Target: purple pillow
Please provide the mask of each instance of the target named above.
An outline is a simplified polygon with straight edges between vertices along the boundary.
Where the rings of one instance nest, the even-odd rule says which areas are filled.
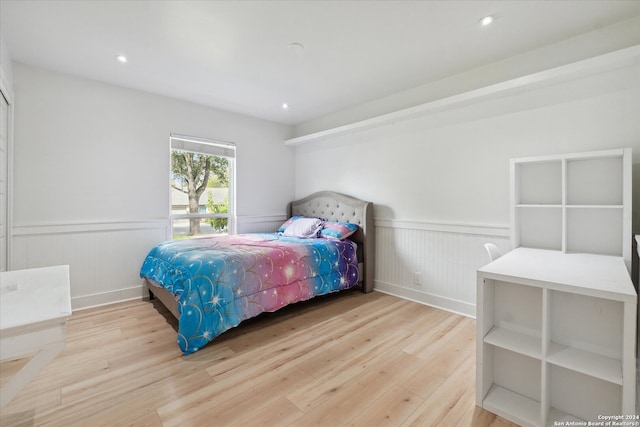
[[[323,221],[317,218],[298,218],[288,225],[282,234],[284,236],[296,237],[301,238],[314,238],[318,237],[318,234],[322,228],[323,224]]]

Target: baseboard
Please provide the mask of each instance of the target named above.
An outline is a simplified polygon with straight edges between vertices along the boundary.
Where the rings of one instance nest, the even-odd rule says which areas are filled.
[[[410,289],[393,284],[378,281],[374,281],[374,290],[391,295],[458,314],[468,317],[475,318],[476,314],[476,305],[428,293],[423,291]],[[141,285],[118,290],[96,294],[77,297],[72,298],[72,310],[82,310],[121,302],[143,298],[146,294],[146,289],[141,283]]]
[[[106,292],[96,294],[73,297],[71,302],[73,310],[81,310],[117,303],[137,299],[141,299],[144,295],[146,290],[142,284],[132,287]]]
[[[475,304],[471,304],[466,302],[436,295],[417,289],[410,289],[397,285],[380,281],[374,281],[374,290],[391,295],[441,309],[468,317],[475,318],[476,314],[476,308]]]

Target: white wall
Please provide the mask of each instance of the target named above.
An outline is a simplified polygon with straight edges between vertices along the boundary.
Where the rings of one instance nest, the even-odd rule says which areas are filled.
[[[142,291],[138,271],[144,256],[151,246],[167,237],[169,205],[169,134],[176,133],[235,142],[237,146],[236,170],[238,227],[240,231],[268,228],[284,219],[287,203],[293,196],[293,150],[281,144],[290,129],[285,126],[159,96],[52,72],[16,63],[14,67],[15,115],[13,269],[59,264],[70,264],[73,306],[77,308],[140,296]]]
[[[328,187],[374,202],[377,238],[375,280],[376,289],[471,315],[475,314],[475,270],[489,261],[482,246],[484,242],[494,242],[504,250],[508,250],[509,202],[509,159],[514,157],[632,147],[634,151],[635,182],[634,203],[635,230],[640,229],[640,174],[640,66],[636,64],[612,71],[485,101],[452,110],[297,146],[295,155],[296,197]],[[414,272],[421,272],[422,284],[414,283]]]
[[[640,163],[640,121],[636,119],[640,108],[638,65],[596,76],[461,108],[317,142],[300,145],[296,149],[296,195],[300,196],[322,188],[331,176],[331,186],[377,202],[376,217],[388,219],[440,221],[481,225],[508,225],[508,162],[509,158],[621,147],[634,147],[634,163]]]
[[[13,67],[12,62],[9,51],[6,45],[2,32],[0,30],[0,80],[3,90],[13,91]]]

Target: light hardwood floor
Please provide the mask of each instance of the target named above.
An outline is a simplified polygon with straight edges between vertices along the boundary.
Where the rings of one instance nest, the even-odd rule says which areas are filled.
[[[176,322],[158,302],[135,301],[75,312],[69,320],[66,349],[1,412],[1,426],[270,426],[449,426],[454,427],[515,426],[507,421],[475,406],[475,320],[380,293],[363,294],[356,290],[324,297],[251,320],[217,338],[208,346],[188,357],[182,357],[176,343]],[[3,361],[0,375],[5,382],[25,361]]]

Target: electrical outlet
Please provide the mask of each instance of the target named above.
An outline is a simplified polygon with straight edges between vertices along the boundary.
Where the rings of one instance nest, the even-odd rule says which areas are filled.
[[[415,272],[414,273],[414,284],[418,285],[422,285],[422,273],[418,271],[417,271]]]

